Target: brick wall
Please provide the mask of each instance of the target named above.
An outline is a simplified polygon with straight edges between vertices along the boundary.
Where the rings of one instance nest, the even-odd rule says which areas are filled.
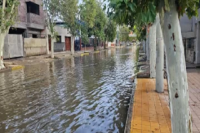
[[[42,0],[20,0],[20,4],[18,10],[18,21],[26,23],[27,22],[27,18],[30,23],[31,23],[43,25],[45,24],[45,18],[43,9],[42,4]],[[33,2],[39,5],[40,5],[40,15],[37,15],[30,13],[30,15],[27,15],[27,7],[26,2],[30,2],[29,1]],[[30,16],[30,18],[27,17]]]

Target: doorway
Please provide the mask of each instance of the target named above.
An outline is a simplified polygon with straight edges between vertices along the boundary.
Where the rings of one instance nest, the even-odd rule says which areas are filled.
[[[65,37],[65,41],[66,51],[71,51],[71,37]]]

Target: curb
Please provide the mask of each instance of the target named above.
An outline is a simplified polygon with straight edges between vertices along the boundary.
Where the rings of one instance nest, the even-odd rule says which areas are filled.
[[[12,69],[8,67],[6,68],[5,68],[1,70],[0,69],[0,73],[2,73],[12,71]]]
[[[96,53],[100,53],[100,51],[94,51],[93,53],[98,54]]]
[[[127,116],[126,122],[125,126],[124,133],[130,133],[131,129],[131,122],[133,114],[134,108],[133,109],[134,104],[134,100],[135,92],[137,85],[137,78],[135,77],[132,90],[132,93],[129,105]]]
[[[24,68],[24,66],[20,65],[13,65],[11,66],[10,66],[12,71],[19,70]]]
[[[91,54],[89,53],[82,53],[81,56],[85,56]]]
[[[7,65],[9,66],[5,66],[7,67],[1,70],[0,69],[0,73],[9,72],[17,70],[21,70],[21,69],[25,68],[25,66],[19,65]]]

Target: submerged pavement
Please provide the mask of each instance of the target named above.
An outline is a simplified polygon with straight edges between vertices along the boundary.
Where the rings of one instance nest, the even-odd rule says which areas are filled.
[[[134,54],[132,48],[124,48],[122,49],[115,49],[104,51],[86,56],[64,59],[59,59],[55,61],[47,62],[37,62],[37,64],[25,66],[23,69],[4,73],[0,73],[0,133],[18,133],[27,132],[34,133],[38,132],[47,133],[51,132],[84,133],[103,132],[122,133],[124,130],[131,93],[132,87],[132,83],[129,82],[129,78],[132,76],[134,63],[133,58]]]

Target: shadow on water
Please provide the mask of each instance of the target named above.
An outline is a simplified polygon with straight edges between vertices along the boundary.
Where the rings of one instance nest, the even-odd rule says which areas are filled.
[[[52,63],[45,63],[33,66],[28,66],[23,70],[0,74],[0,133],[7,132],[15,133],[30,132],[34,133],[39,132],[45,133],[54,132],[79,133],[91,133],[100,132],[105,133],[109,132],[114,133],[121,133],[124,131],[130,95],[132,86],[129,82],[129,78],[133,73],[133,54],[131,48],[123,48],[125,49],[108,50],[101,53],[83,57],[80,57],[63,60],[59,60]]]

